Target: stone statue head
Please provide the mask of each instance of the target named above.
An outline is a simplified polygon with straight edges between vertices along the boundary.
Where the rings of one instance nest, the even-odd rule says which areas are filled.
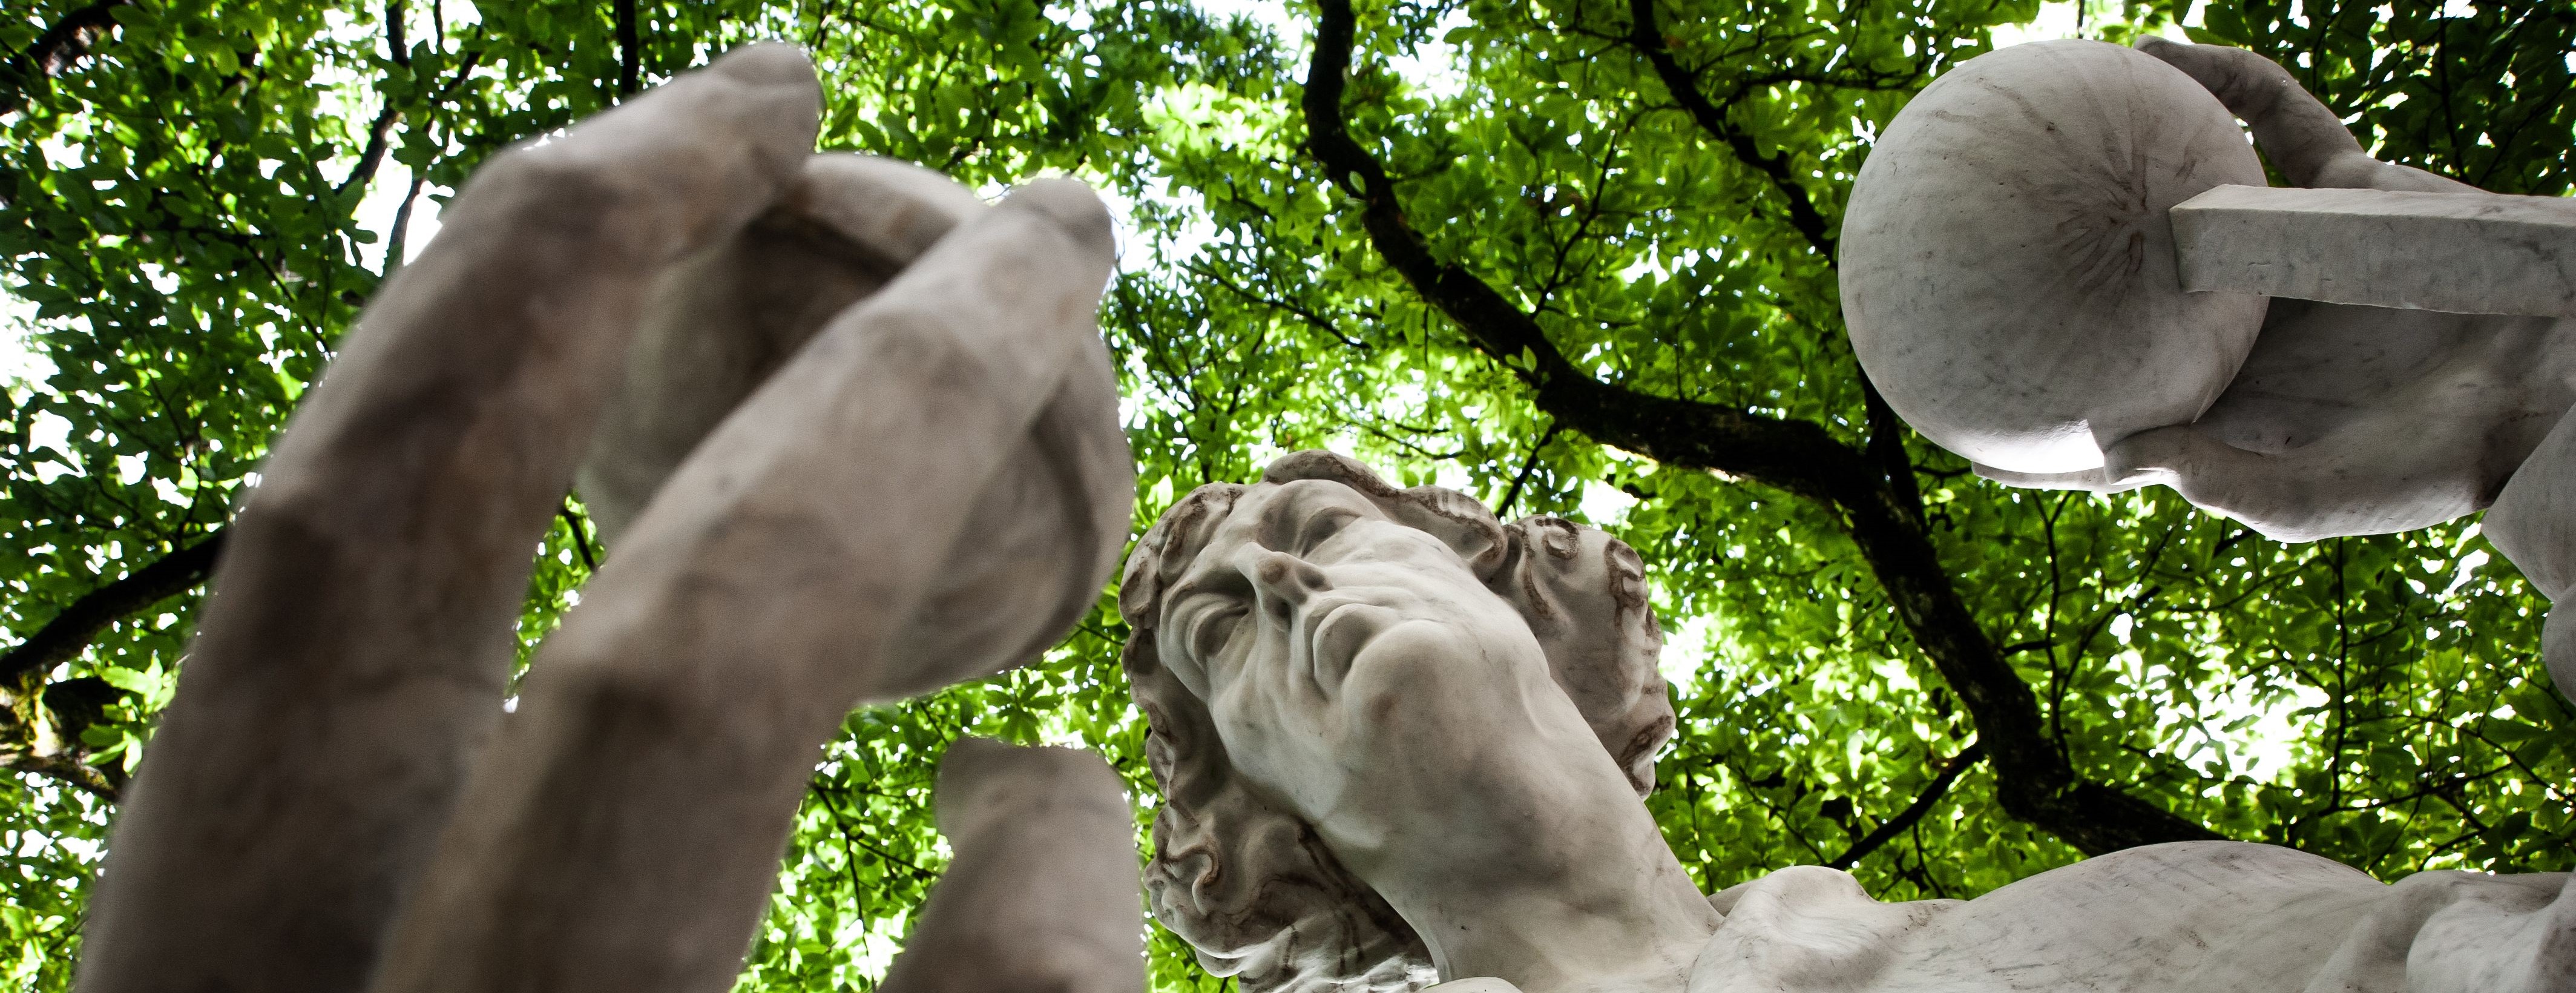
[[[1674,717],[1655,663],[1661,644],[1636,553],[1604,532],[1543,515],[1504,525],[1472,497],[1437,486],[1399,488],[1345,456],[1309,450],[1275,460],[1257,485],[1204,485],[1173,505],[1139,542],[1127,564],[1118,604],[1132,631],[1122,663],[1149,726],[1148,761],[1164,791],[1145,883],[1155,916],[1198,949],[1202,965],[1255,991],[1394,990],[1434,981],[1432,956],[1408,922],[1337,853],[1367,850],[1367,836],[1403,829],[1379,820],[1464,778],[1451,769],[1418,766],[1429,789],[1389,784],[1379,772],[1418,768],[1387,757],[1415,747],[1391,728],[1430,727],[1437,752],[1454,745],[1500,758],[1527,739],[1541,757],[1573,755],[1582,781],[1643,796],[1653,788],[1653,754],[1673,733]],[[1544,711],[1552,736],[1448,707],[1465,718],[1440,724],[1449,688],[1506,685],[1518,709]],[[1489,725],[1507,738],[1491,746],[1469,742]],[[1283,606],[1279,592],[1321,600]]]

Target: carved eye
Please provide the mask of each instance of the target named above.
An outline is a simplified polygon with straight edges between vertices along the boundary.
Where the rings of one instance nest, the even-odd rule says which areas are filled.
[[[1249,610],[1240,603],[1228,603],[1221,606],[1213,605],[1197,613],[1190,623],[1185,642],[1193,658],[1204,660],[1214,657],[1229,645]]]
[[[1301,524],[1295,546],[1298,552],[1310,552],[1335,536],[1362,517],[1361,513],[1347,508],[1333,507],[1319,510],[1312,514]]]

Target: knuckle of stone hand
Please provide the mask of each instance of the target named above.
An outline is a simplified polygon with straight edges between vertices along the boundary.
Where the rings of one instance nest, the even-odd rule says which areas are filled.
[[[578,232],[596,232],[609,227],[641,201],[644,192],[619,164],[542,147],[515,150],[487,164],[477,178],[514,213],[543,220],[548,226]]]

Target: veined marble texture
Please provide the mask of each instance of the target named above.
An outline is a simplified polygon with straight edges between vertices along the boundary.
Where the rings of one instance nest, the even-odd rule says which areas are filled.
[[[1469,496],[1437,487],[1396,488],[1354,460],[1308,451],[1275,461],[1256,485],[1206,485],[1175,504],[1133,550],[1119,603],[1133,630],[1123,665],[1151,728],[1147,755],[1163,792],[1145,884],[1155,916],[1197,948],[1202,965],[1256,993],[1438,989],[1448,993],[1974,993],[2009,990],[2125,993],[2561,993],[2576,988],[2576,886],[2567,874],[2422,873],[2390,886],[2325,858],[2260,843],[2196,842],[2131,849],[2046,872],[1968,901],[1875,902],[1843,871],[1814,866],[1784,869],[1708,897],[1697,892],[1645,809],[1652,751],[1673,729],[1654,658],[1659,646],[1634,553],[1599,531],[1540,516],[1505,525]]]
[[[2557,432],[2576,401],[2576,205],[2563,198],[2504,196],[2368,157],[2342,123],[2279,66],[2249,51],[2148,38],[2136,50],[2082,40],[2025,43],[1972,59],[1934,82],[1894,119],[1855,181],[1843,239],[1841,292],[1857,357],[1896,411],[1929,439],[1971,460],[1981,476],[2015,486],[2111,492],[2158,484],[2282,542],[2407,531],[2488,509],[2483,532],[2554,601],[2576,593],[2576,514],[2561,495],[2576,478],[2576,437]],[[2561,691],[2576,696],[2576,624],[2552,615],[2545,633],[2545,663]],[[2269,189],[2236,123],[2239,118],[2291,188]]]

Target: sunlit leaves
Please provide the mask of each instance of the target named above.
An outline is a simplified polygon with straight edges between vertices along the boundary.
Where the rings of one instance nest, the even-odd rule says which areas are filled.
[[[1682,723],[1651,805],[1687,866],[1712,889],[1788,864],[1830,862],[1910,803],[1974,740],[1971,726],[1833,520],[1810,502],[1603,448],[1537,410],[1510,362],[1481,355],[1381,263],[1344,198],[1302,152],[1303,5],[1245,5],[1213,18],[1175,0],[636,3],[640,46],[622,48],[609,3],[172,3],[119,7],[116,28],[0,124],[0,277],[46,369],[8,390],[0,419],[0,568],[10,631],[21,639],[85,592],[221,525],[251,487],[264,449],[385,271],[396,233],[361,198],[420,195],[422,216],[492,152],[615,104],[627,61],[648,85],[752,38],[789,38],[813,52],[830,92],[822,144],[926,162],[989,194],[1045,172],[1074,173],[1105,188],[1128,223],[1101,322],[1119,362],[1144,523],[1197,484],[1252,479],[1271,456],[1317,445],[1352,452],[1406,483],[1441,482],[1520,513],[1557,513],[1612,527],[1648,559]],[[1846,442],[1864,437],[1860,380],[1844,342],[1825,239],[1871,139],[1919,85],[2037,7],[2026,0],[1658,3],[1659,36],[1742,147],[1693,117],[1631,46],[1630,4],[1605,1],[1365,3],[1349,92],[1353,134],[1389,165],[1408,219],[1438,252],[1527,308],[1580,369],[1633,389],[1816,422]],[[2158,492],[2104,498],[2003,490],[1921,444],[1913,449],[1944,566],[2034,691],[2076,768],[2236,837],[2299,845],[2391,877],[2424,868],[2570,869],[2573,714],[2539,676],[2539,600],[2464,522],[2406,535],[2282,547]],[[1154,797],[1115,654],[1125,630],[1105,608],[1032,667],[907,704],[859,710],[820,757],[743,989],[864,989],[881,971],[946,856],[927,804],[938,754],[959,733],[1087,745],[1112,759],[1146,815]],[[2572,110],[2565,57],[2576,15],[2549,5],[2203,4],[2196,36],[2281,53],[2384,154],[2510,192],[2563,193]],[[0,961],[27,988],[62,988],[106,806],[32,775],[0,785],[7,864]],[[1989,768],[1971,766],[1916,824],[1853,868],[1886,898],[1972,895],[2076,856],[1998,809]],[[194,608],[184,597],[125,620],[51,680],[97,677],[117,695],[81,739],[95,765],[132,763],[180,662]],[[520,632],[524,655],[577,601],[598,549],[574,500],[543,542]],[[1150,931],[1156,988],[1219,989],[1169,933]],[[18,52],[75,2],[0,15],[0,45]],[[2174,11],[2132,2],[2092,32],[2121,40]],[[1801,231],[1786,206],[1791,189],[1810,197],[1827,229]],[[383,120],[382,162],[362,171]]]

